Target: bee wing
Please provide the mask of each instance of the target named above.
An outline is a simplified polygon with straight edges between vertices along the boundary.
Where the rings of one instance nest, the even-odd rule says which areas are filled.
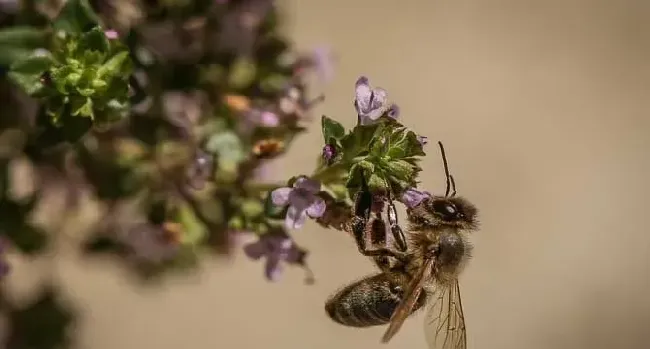
[[[405,291],[403,299],[394,311],[391,317],[389,325],[381,340],[382,343],[387,343],[399,330],[406,319],[411,313],[413,308],[417,301],[423,289],[424,284],[428,278],[429,274],[431,271],[434,260],[429,258],[422,266],[407,287]]]
[[[430,349],[466,349],[467,345],[465,320],[461,300],[461,296],[458,282],[456,279],[453,283],[447,286],[439,286],[430,295],[430,305],[425,318],[425,334],[426,340]]]

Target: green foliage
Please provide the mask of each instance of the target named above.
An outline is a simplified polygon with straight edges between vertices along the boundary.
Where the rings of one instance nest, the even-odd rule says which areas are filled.
[[[361,176],[365,176],[371,190],[381,192],[389,191],[398,194],[410,187],[415,187],[417,183],[417,176],[421,169],[418,164],[420,157],[426,155],[415,133],[393,119],[383,117],[379,122],[368,125],[357,125],[346,134],[343,126],[337,122],[324,116],[322,120],[322,133],[326,144],[336,146],[336,155],[333,161],[328,164],[322,164],[316,175],[325,185],[335,186],[342,180],[351,194],[357,191],[362,182]]]
[[[44,106],[47,117],[38,119],[52,132],[62,134],[58,139],[74,142],[82,136],[93,126],[104,126],[121,119],[129,112],[129,80],[133,67],[128,48],[116,40],[108,40],[99,24],[99,18],[92,9],[87,0],[69,0],[52,23],[53,36],[46,35],[44,31],[36,28],[24,27],[6,29],[0,32],[0,45],[7,54],[0,56],[0,64],[5,63],[11,66],[8,77],[28,94],[40,99]]]
[[[93,27],[97,26],[99,22],[99,18],[90,5],[88,0],[67,0],[59,15],[53,22],[53,28],[58,31],[62,31],[72,34],[78,34],[83,33]]]
[[[7,107],[0,112],[0,276],[8,270],[3,253],[41,254],[62,228],[85,218],[84,200],[96,200],[99,218],[82,247],[88,258],[98,252],[124,263],[143,278],[161,277],[168,270],[184,271],[197,265],[206,253],[229,254],[233,246],[231,235],[249,232],[264,236],[271,231],[289,236],[280,223],[288,209],[273,206],[267,191],[280,186],[257,173],[266,162],[284,154],[298,135],[304,131],[310,104],[305,73],[317,67],[311,53],[296,55],[291,43],[280,34],[277,8],[250,8],[242,2],[217,3],[210,1],[128,2],[130,11],[115,11],[112,5],[86,0],[67,0],[60,10],[50,7],[51,3],[27,1],[18,13],[0,18],[0,96]],[[26,310],[10,319],[13,348],[64,349],[69,319],[47,309],[56,302],[48,294],[44,302],[35,304],[39,311]],[[15,157],[29,163],[32,175],[9,181],[9,165]],[[16,185],[32,184],[31,194],[19,199],[9,195]],[[245,15],[251,26],[239,26],[236,20]],[[121,17],[125,12],[137,14],[137,20]],[[294,246],[302,258],[294,263],[304,264],[304,251]],[[118,38],[107,36],[108,29],[120,33]],[[333,131],[338,140],[345,134],[342,129]],[[58,195],[48,195],[54,187]]]
[[[15,62],[28,58],[35,50],[46,46],[47,38],[47,34],[38,28],[27,26],[16,26],[0,29],[0,66],[9,66]]]
[[[42,99],[48,116],[48,122],[59,128],[79,128],[79,132],[71,132],[73,142],[93,125],[102,126],[118,120],[125,116],[128,111],[129,103],[128,99],[129,87],[128,82],[132,68],[128,50],[117,41],[109,41],[98,26],[89,31],[78,35],[60,32],[53,41],[53,53],[45,52],[37,52],[12,64],[9,78],[31,95]],[[80,122],[74,120],[78,118],[86,118],[90,121]]]

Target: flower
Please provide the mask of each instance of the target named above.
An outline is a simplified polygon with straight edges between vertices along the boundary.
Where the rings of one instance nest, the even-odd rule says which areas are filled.
[[[328,144],[323,147],[322,154],[323,159],[328,163],[329,163],[336,157],[337,153],[335,146]]]
[[[370,124],[387,112],[390,107],[387,98],[387,92],[381,88],[372,88],[367,77],[361,76],[357,81],[355,85],[356,94],[355,105],[358,115],[360,124],[365,125]]]
[[[245,245],[243,249],[245,254],[250,258],[254,260],[258,260],[263,257],[266,257],[265,270],[265,275],[268,280],[273,281],[277,281],[282,271],[282,262],[301,265],[305,264],[306,251],[297,246],[291,238],[283,234],[272,233],[268,233],[261,236],[258,241]]]
[[[321,183],[303,176],[297,179],[292,188],[284,187],[276,189],[271,192],[271,198],[273,203],[278,206],[290,205],[289,206],[285,220],[285,226],[289,229],[296,229],[302,227],[305,221],[307,216],[314,218],[319,218],[324,214],[326,207],[324,200],[316,194],[320,191]]]
[[[425,199],[431,197],[430,193],[426,191],[420,191],[414,188],[410,188],[405,190],[400,200],[403,203],[409,208],[412,208],[418,205]]]
[[[393,119],[397,119],[399,117],[400,111],[399,106],[395,104],[392,104],[387,112],[387,116]]]
[[[418,135],[417,137],[418,143],[419,141],[422,146],[423,146],[427,144],[428,144],[428,137],[424,136],[422,136]]]
[[[257,125],[265,127],[275,127],[279,126],[280,122],[280,118],[276,113],[266,110],[254,109],[250,109],[246,114],[246,119],[250,124]]]
[[[113,30],[107,30],[104,32],[107,38],[112,40],[120,38],[119,37],[119,35],[117,31]]]
[[[315,48],[314,48],[310,55],[304,58],[302,64],[298,64],[298,72],[302,71],[306,68],[312,68],[322,83],[327,83],[331,81],[334,75],[334,58],[330,48],[326,46],[320,46]]]
[[[162,225],[156,225],[149,223],[142,223],[134,226],[128,231],[124,241],[134,254],[137,259],[143,261],[158,264],[173,259],[176,255],[179,249],[179,235],[180,227],[176,224],[170,223],[166,223]]]

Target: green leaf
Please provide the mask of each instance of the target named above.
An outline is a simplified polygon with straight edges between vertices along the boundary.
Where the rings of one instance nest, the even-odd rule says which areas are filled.
[[[343,161],[348,161],[357,156],[368,153],[370,144],[379,128],[381,124],[377,123],[378,124],[364,125],[358,125],[349,133],[341,139],[341,143],[343,154]]]
[[[265,212],[263,204],[258,200],[253,200],[249,199],[247,200],[243,200],[240,205],[241,212],[248,218],[253,218],[257,217],[261,215]]]
[[[109,41],[101,27],[95,27],[88,32],[84,33],[80,38],[78,44],[78,50],[83,52],[84,51],[93,51],[99,53],[105,53],[110,50],[110,46]]]
[[[239,163],[246,159],[247,155],[243,148],[243,145],[238,135],[231,131],[226,131],[215,134],[209,138],[205,146],[207,151],[214,154],[218,154],[220,160],[228,160],[235,163]]]
[[[332,184],[327,187],[331,193],[332,193],[334,198],[337,200],[343,200],[347,199],[347,189],[345,185],[341,184]]]
[[[32,96],[44,87],[43,83],[41,81],[43,74],[52,66],[53,61],[50,55],[33,55],[25,59],[17,61],[11,66],[8,76],[11,80],[23,89],[27,93]]]
[[[357,188],[361,187],[362,181],[362,176],[364,175],[362,167],[357,163],[357,164],[352,165],[348,178],[346,182],[346,187],[350,189]]]
[[[380,174],[374,173],[373,173],[368,180],[368,184],[369,188],[372,192],[380,191],[384,191],[386,190],[388,186],[387,182]]]
[[[192,208],[189,205],[185,204],[179,207],[178,214],[177,218],[179,223],[182,225],[183,229],[182,239],[181,240],[182,244],[195,244],[201,241],[205,238],[207,232],[206,228],[200,220],[196,216]]]
[[[81,97],[77,97],[72,99],[72,116],[80,116],[87,117],[92,119],[94,118],[93,107],[93,102],[91,98],[87,97],[85,98]]]
[[[113,56],[97,70],[97,77],[100,78],[104,76],[109,76],[111,77],[121,75],[123,75],[118,73],[120,73],[124,65],[128,61],[129,57],[129,51],[122,51]]]
[[[382,167],[395,178],[402,180],[410,181],[414,177],[415,171],[415,166],[406,161],[402,160],[393,160],[382,163]]]
[[[70,33],[82,33],[95,26],[99,23],[99,19],[97,15],[93,10],[88,0],[67,0],[64,6],[55,20],[53,26],[55,30],[61,30]]]
[[[420,143],[417,139],[417,135],[413,132],[403,127],[395,130],[391,135],[389,139],[389,148],[386,155],[394,159],[417,156],[424,156],[425,154]]]
[[[334,120],[324,115],[323,115],[321,120],[322,128],[322,132],[325,144],[329,144],[334,140],[339,140],[344,137],[345,133],[345,128],[341,124]]]
[[[25,26],[15,26],[4,28],[0,31],[0,66],[9,66],[19,60],[24,59],[31,55],[35,49],[46,47],[46,36],[45,31],[37,28]]]

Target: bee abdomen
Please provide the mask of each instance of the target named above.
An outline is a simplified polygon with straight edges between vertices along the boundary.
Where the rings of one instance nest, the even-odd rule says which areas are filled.
[[[367,327],[387,324],[392,314],[402,298],[402,290],[400,286],[399,279],[390,273],[382,273],[361,280],[347,286],[335,294],[326,302],[325,309],[331,319],[340,324],[353,327]]]

